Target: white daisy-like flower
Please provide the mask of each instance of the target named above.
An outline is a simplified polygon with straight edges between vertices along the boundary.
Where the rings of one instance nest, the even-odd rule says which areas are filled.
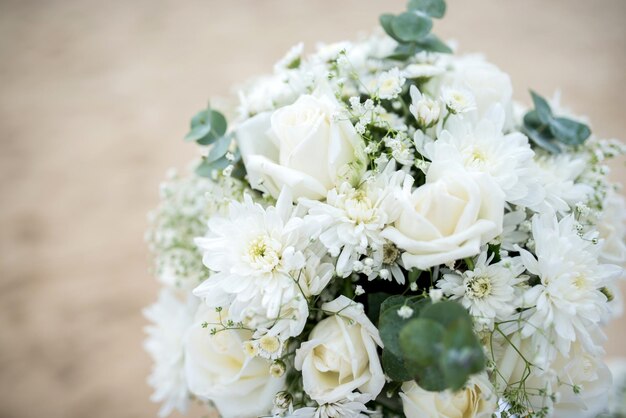
[[[607,299],[600,289],[609,284],[622,272],[618,266],[598,263],[599,246],[589,237],[580,237],[574,227],[575,221],[572,216],[567,216],[559,222],[555,214],[535,215],[532,222],[532,236],[535,243],[535,255],[518,247],[524,265],[531,274],[538,276],[540,282],[523,294],[524,305],[529,308],[525,324],[522,330],[523,337],[532,337],[536,344],[543,348],[546,359],[553,358],[557,350],[566,356],[572,343],[578,340],[589,352],[597,352],[597,339],[592,336],[600,322],[606,319],[609,313]]]
[[[246,309],[263,309],[259,313],[270,319],[279,318],[283,305],[295,298],[300,293],[296,283],[298,276],[305,267],[307,259],[304,252],[314,232],[304,230],[302,219],[292,215],[293,207],[290,193],[285,189],[280,195],[275,207],[264,208],[246,194],[242,202],[232,201],[228,218],[214,217],[208,222],[209,232],[206,237],[196,239],[197,244],[203,252],[203,263],[215,273],[194,290],[195,295],[204,299],[208,306],[228,306],[231,312],[246,312]]]
[[[388,71],[381,73],[376,80],[375,90],[379,98],[384,99],[393,99],[399,95],[406,80],[405,79],[399,69],[397,67]]]
[[[541,186],[536,176],[535,166],[533,162],[534,153],[530,147],[528,140],[524,135],[518,132],[503,134],[505,119],[504,111],[501,106],[496,106],[481,120],[475,124],[468,120],[457,118],[450,119],[436,141],[424,144],[426,155],[431,161],[446,160],[451,159],[460,163],[470,172],[481,172],[489,174],[498,184],[505,194],[505,200],[512,203],[527,206],[534,206],[540,204],[544,196]]]
[[[441,98],[446,107],[451,114],[459,114],[466,113],[475,109],[476,109],[476,105],[474,97],[469,91],[463,89],[449,88],[442,88],[441,94]]]
[[[298,409],[285,418],[363,418],[367,417],[368,410],[364,403],[357,400],[349,400],[347,399],[343,401],[320,405],[316,407],[307,407]]]
[[[181,301],[172,290],[166,288],[161,291],[157,302],[144,310],[144,316],[153,323],[145,329],[149,336],[143,345],[154,361],[153,369],[148,381],[155,391],[150,399],[154,402],[161,402],[162,406],[159,412],[159,417],[166,417],[176,410],[184,414],[188,409],[190,395],[184,369],[184,337],[192,322],[198,303],[197,299],[193,297],[188,297],[186,302]]]
[[[337,257],[336,270],[340,276],[346,277],[354,271],[355,262],[370,250],[382,249],[386,241],[381,235],[382,230],[395,219],[396,211],[393,204],[394,198],[392,184],[398,184],[404,176],[404,172],[396,172],[393,163],[389,163],[383,172],[376,176],[366,173],[366,179],[358,188],[346,183],[329,191],[326,202],[310,201],[304,200],[300,203],[311,208],[304,219],[306,223],[321,225],[323,230],[319,237],[332,256]]]
[[[540,210],[542,212],[553,210],[563,214],[569,213],[572,207],[581,202],[585,202],[594,192],[593,187],[587,184],[576,181],[583,173],[587,165],[586,159],[581,156],[564,153],[554,155],[542,155],[535,159],[538,170],[537,176],[540,180],[545,191],[545,200]]]
[[[476,260],[474,268],[461,273],[457,272],[445,274],[436,284],[450,300],[458,300],[467,309],[474,318],[476,323],[486,328],[492,329],[495,320],[503,320],[509,318],[516,308],[516,285],[521,281],[519,276],[525,270],[518,259],[506,259],[494,264],[490,264],[493,257],[488,258],[487,252],[483,251]]]

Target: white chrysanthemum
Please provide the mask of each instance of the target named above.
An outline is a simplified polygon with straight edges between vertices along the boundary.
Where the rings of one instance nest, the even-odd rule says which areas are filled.
[[[162,289],[157,302],[144,310],[145,317],[153,323],[146,328],[148,338],[143,345],[154,361],[153,369],[148,381],[155,391],[151,397],[151,401],[163,403],[158,415],[163,418],[176,410],[182,413],[186,413],[189,403],[189,391],[184,370],[184,337],[192,322],[197,305],[197,299],[190,296],[186,302],[182,302],[171,289]]]
[[[496,106],[481,120],[476,125],[466,119],[452,118],[448,121],[436,141],[425,145],[427,156],[433,161],[453,159],[463,165],[469,172],[481,172],[489,174],[497,183],[504,192],[506,201],[525,206],[531,206],[539,204],[542,200],[544,195],[539,183],[535,176],[533,160],[534,153],[531,149],[527,138],[522,134],[518,132],[503,134],[503,130],[505,114],[501,106]]]
[[[322,226],[323,231],[319,237],[332,256],[338,257],[336,265],[336,270],[339,275],[346,277],[354,271],[354,263],[371,249],[375,251],[382,248],[386,241],[381,235],[382,230],[395,219],[395,209],[393,203],[394,198],[391,186],[400,182],[404,172],[394,172],[394,164],[388,164],[384,172],[376,176],[366,173],[366,180],[358,187],[345,183],[329,192],[326,202],[310,201],[302,201],[304,205],[310,207],[308,214],[305,218],[305,222]]]
[[[545,202],[542,206],[541,211],[545,211],[551,209],[560,213],[565,214],[570,212],[572,207],[577,203],[586,201],[593,192],[593,187],[586,184],[577,182],[577,180],[585,170],[587,161],[581,156],[564,153],[556,155],[544,155],[536,158],[536,166],[538,169],[537,178],[539,178],[545,191]]]
[[[483,251],[477,259],[473,270],[468,270],[462,273],[452,273],[444,274],[442,279],[437,282],[437,287],[443,290],[445,295],[454,300],[459,300],[464,307],[468,309],[478,325],[491,329],[495,320],[506,320],[516,309],[516,286],[520,281],[519,276],[525,270],[517,258],[506,259],[494,264],[489,264],[491,260],[487,258],[487,252]]]
[[[205,279],[208,273],[201,260],[201,255],[194,243],[195,237],[203,235],[206,231],[206,223],[211,216],[225,213],[231,199],[240,199],[245,189],[243,182],[232,178],[222,177],[212,180],[195,175],[181,176],[172,171],[167,181],[161,185],[161,203],[150,215],[150,228],[145,237],[154,256],[155,274],[163,284],[185,290],[191,290]]]
[[[214,217],[209,222],[209,234],[203,238],[197,238],[196,242],[203,252],[203,262],[214,274],[194,290],[194,294],[203,298],[209,306],[229,306],[231,311],[243,312],[253,302],[263,309],[266,318],[278,318],[283,305],[298,295],[297,278],[306,265],[305,249],[310,239],[310,232],[303,229],[302,219],[292,215],[293,208],[290,194],[285,189],[281,194],[275,207],[264,208],[253,201],[249,195],[245,195],[243,203],[232,201],[228,218]]]
[[[599,289],[609,284],[622,272],[617,266],[598,263],[598,252],[600,248],[591,238],[581,237],[575,231],[573,217],[569,216],[558,222],[555,215],[535,215],[532,222],[532,234],[535,244],[535,256],[526,250],[519,248],[523,264],[531,274],[538,276],[540,282],[523,294],[525,306],[530,308],[521,334],[525,337],[532,336],[536,343],[542,347],[547,360],[553,357],[556,349],[566,356],[572,343],[577,340],[588,350],[594,352],[598,342],[592,335],[599,323],[607,318],[608,312],[607,298]]]
[[[530,226],[530,222],[527,220],[527,216],[524,210],[518,209],[504,214],[503,222],[503,231],[499,238],[502,250],[512,251],[516,245],[521,245],[527,241],[529,237],[529,231],[530,227],[525,228],[526,225]]]

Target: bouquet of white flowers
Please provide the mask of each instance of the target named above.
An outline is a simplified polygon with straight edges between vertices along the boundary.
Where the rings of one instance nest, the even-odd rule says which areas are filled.
[[[302,44],[291,49],[268,76],[257,79],[240,92],[239,115],[229,129],[224,115],[211,107],[194,115],[186,140],[209,147],[192,175],[172,175],[163,186],[162,203],[152,214],[148,242],[155,256],[155,273],[164,287],[157,302],[144,312],[151,322],[146,348],[156,362],[149,380],[164,417],[175,409],[185,412],[193,399],[227,418],[270,417],[556,417],[593,417],[605,410],[611,378],[602,360],[603,326],[619,309],[615,288],[626,253],[624,241],[624,202],[607,178],[606,159],[625,151],[620,142],[596,139],[582,118],[533,92],[531,110],[513,102],[510,77],[478,56],[458,56],[431,32],[432,21],[445,15],[444,0],[411,0],[405,13],[380,16],[383,31],[361,41],[320,45],[314,54],[304,57]]]

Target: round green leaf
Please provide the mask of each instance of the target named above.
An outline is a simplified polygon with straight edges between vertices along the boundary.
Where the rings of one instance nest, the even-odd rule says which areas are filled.
[[[472,321],[466,309],[460,304],[456,302],[447,300],[449,301],[443,301],[429,305],[423,308],[420,315],[420,318],[431,319],[437,322],[446,328],[459,320],[463,320],[470,326],[472,325]]]
[[[443,339],[445,330],[441,324],[429,319],[416,318],[408,322],[401,330],[399,336],[400,347],[405,361],[407,363],[425,367],[436,363],[443,348]]]
[[[446,9],[446,4],[444,0],[410,0],[408,4],[408,9],[422,12],[432,17],[437,18],[441,18],[445,15]]]
[[[203,137],[197,140],[198,144],[203,145],[208,145],[220,138],[225,134],[227,127],[227,122],[223,114],[217,111],[209,110],[208,120],[208,124],[210,128],[209,132]]]
[[[413,12],[404,12],[391,20],[391,28],[396,36],[401,40],[405,42],[417,41],[425,37],[430,31],[432,27],[432,19],[426,15]]]
[[[393,30],[391,24],[395,17],[394,15],[390,14],[384,14],[379,16],[379,21],[385,32],[390,36],[396,40],[400,41],[400,40],[396,35]]]

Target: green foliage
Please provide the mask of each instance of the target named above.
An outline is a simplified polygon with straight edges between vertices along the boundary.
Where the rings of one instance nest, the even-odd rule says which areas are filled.
[[[398,42],[396,50],[388,58],[401,61],[406,60],[418,53],[422,51],[450,53],[451,49],[442,41],[430,32],[433,25],[432,18],[441,18],[445,15],[446,6],[444,0],[410,0],[408,4],[408,11],[402,13],[398,15],[388,14],[381,15],[379,21],[386,33]]]
[[[583,144],[590,136],[591,132],[588,126],[582,123],[567,118],[554,116],[551,107],[547,101],[536,93],[531,91],[534,107],[535,108],[524,115],[524,131],[529,138],[538,146],[552,153],[559,153],[561,150],[561,145],[570,146],[575,146]]]
[[[458,302],[446,301],[432,304],[428,299],[422,298],[417,301],[403,296],[392,296],[382,303],[380,310],[379,331],[385,346],[383,353],[383,367],[388,376],[395,381],[404,381],[414,379],[426,390],[437,391],[448,389],[457,390],[463,387],[470,375],[480,372],[485,366],[485,358],[482,347],[473,331],[473,324],[468,312]],[[403,305],[413,309],[412,315],[406,319],[399,316],[398,311]]]
[[[208,153],[195,170],[196,174],[202,177],[212,177],[215,171],[223,170],[230,165],[233,165],[233,171],[232,175],[239,178],[243,178],[245,171],[240,161],[240,156],[237,152],[230,158],[226,157],[233,139],[233,134],[226,134],[228,125],[225,116],[221,113],[208,107],[194,115],[190,123],[190,130],[185,137],[185,141],[194,141],[198,144],[204,146],[211,145]]]
[[[211,144],[224,135],[227,129],[227,122],[223,114],[217,111],[210,109],[206,109],[199,112],[191,118],[190,130],[185,137],[185,141],[194,141],[201,145],[207,145]]]
[[[413,370],[409,370],[409,365],[405,363],[400,345],[399,337],[401,328],[412,319],[417,317],[421,308],[428,302],[424,299],[412,299],[399,295],[395,295],[386,299],[380,307],[380,314],[378,324],[380,335],[385,347],[383,351],[382,359],[383,367],[387,375],[392,379],[396,381],[402,381],[411,380],[414,375]],[[398,310],[403,306],[407,306],[414,310],[410,318],[403,318],[398,315]]]

